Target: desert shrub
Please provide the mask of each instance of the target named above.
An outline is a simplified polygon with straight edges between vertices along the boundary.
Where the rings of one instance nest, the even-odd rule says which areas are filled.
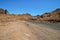
[[[57,14],[60,15],[60,13]]]

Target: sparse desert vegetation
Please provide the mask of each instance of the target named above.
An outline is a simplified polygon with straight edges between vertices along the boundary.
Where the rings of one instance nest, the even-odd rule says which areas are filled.
[[[59,10],[56,10],[50,13],[46,13],[45,14],[40,16],[39,14],[38,16],[32,16],[30,14],[22,14],[20,15],[20,14],[8,14],[8,12],[7,11],[5,12],[5,11],[1,11],[1,14],[0,14],[0,40],[60,40],[60,27],[59,27],[60,25],[59,24],[54,24],[52,23],[52,25],[47,23],[47,20],[48,22],[50,21],[50,22],[54,22],[55,23],[55,22],[60,22],[60,9]],[[56,25],[59,25],[59,26]],[[1,9],[0,9],[1,10]],[[45,23],[46,22],[46,23]],[[58,27],[58,28],[57,27]]]

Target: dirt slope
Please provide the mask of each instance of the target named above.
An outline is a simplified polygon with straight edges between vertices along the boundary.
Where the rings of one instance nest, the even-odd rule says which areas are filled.
[[[0,40],[60,40],[60,32],[56,30],[44,27],[41,27],[46,25],[40,25],[40,26],[29,22],[23,21],[16,21],[12,22],[0,23]]]

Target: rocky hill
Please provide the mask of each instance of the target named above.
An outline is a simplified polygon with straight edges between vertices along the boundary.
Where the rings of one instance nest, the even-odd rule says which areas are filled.
[[[50,21],[56,22],[60,22],[60,9],[57,9],[51,12],[44,13],[44,14],[37,17],[39,20],[44,21],[48,21],[52,22]]]
[[[52,13],[46,13],[40,16],[40,15],[39,16],[31,16],[30,14],[7,14],[7,12],[5,12],[5,10],[2,10],[0,11],[0,40],[60,40],[60,24],[49,24],[49,23],[38,22],[42,20],[44,21],[48,21],[48,17],[51,22],[51,19],[53,19],[54,22],[54,19],[56,20],[60,20],[58,15],[60,14],[58,11],[58,14],[57,13],[55,13],[56,11],[55,12],[54,11]],[[25,21],[25,20],[33,20],[33,21]],[[58,16],[57,18],[56,16]],[[51,19],[50,19],[51,16]],[[55,18],[53,19],[53,18]],[[50,15],[51,14],[51,15]],[[49,15],[50,15],[50,16]],[[58,19],[57,19],[58,18]]]
[[[25,14],[9,14],[8,11],[0,8],[0,17],[1,21],[4,20],[4,21],[7,20],[14,20],[12,21],[21,20],[31,20],[35,21],[33,20],[38,21],[42,21],[55,22],[60,22],[60,9],[59,8],[51,12],[48,12],[41,15],[33,16],[27,13]],[[3,16],[3,14],[4,14],[4,15]],[[6,16],[6,14],[7,14],[7,15]]]

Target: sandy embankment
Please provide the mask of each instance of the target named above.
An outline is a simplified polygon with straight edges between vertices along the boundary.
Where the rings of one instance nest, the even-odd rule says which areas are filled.
[[[59,35],[60,32],[56,30],[44,27],[43,28],[41,24],[41,26],[33,24],[34,23],[30,23],[25,21],[18,21],[14,22],[11,22],[5,23],[2,25],[1,23],[0,26],[0,40],[60,40],[60,33]],[[6,25],[4,25],[4,24],[5,24]]]

